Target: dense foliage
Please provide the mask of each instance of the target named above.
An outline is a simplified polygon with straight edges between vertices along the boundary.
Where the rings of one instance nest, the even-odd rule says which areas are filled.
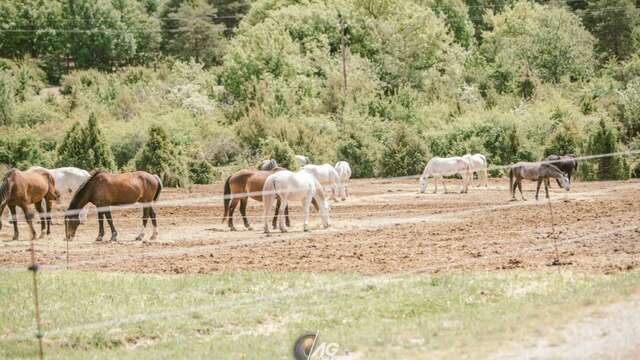
[[[420,172],[430,155],[447,156],[473,152],[485,153],[493,165],[523,160],[536,160],[552,153],[592,154],[637,149],[640,140],[640,10],[633,0],[538,1],[492,0],[100,0],[7,0],[0,2],[0,135],[0,161],[16,167],[65,165],[118,170],[144,169],[161,175],[168,186],[211,182],[241,167],[254,166],[261,158],[274,158],[286,166],[295,167],[294,154],[307,154],[315,163],[350,161],[355,177],[412,175]],[[579,172],[584,179],[617,179],[640,174],[640,160],[620,157],[585,161]],[[345,88],[342,64],[344,44],[347,81]]]

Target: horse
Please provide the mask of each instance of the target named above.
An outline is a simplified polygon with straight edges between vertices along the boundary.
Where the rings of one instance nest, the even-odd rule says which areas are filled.
[[[446,184],[443,179],[443,176],[448,176],[458,174],[462,175],[463,183],[460,193],[467,193],[470,177],[470,164],[463,157],[448,157],[450,158],[433,157],[427,164],[419,180],[420,186],[420,193],[424,193],[427,188],[428,177],[434,177],[435,188],[433,193],[437,193],[437,185],[438,179],[441,179],[444,187],[445,193],[447,193]]]
[[[329,227],[329,206],[325,199],[321,184],[312,174],[307,171],[301,170],[295,173],[288,170],[283,170],[272,174],[266,179],[263,190],[264,224],[264,233],[269,233],[268,219],[271,211],[273,202],[276,198],[280,199],[282,203],[282,207],[276,209],[276,214],[280,231],[287,232],[283,219],[284,210],[288,205],[290,200],[298,200],[302,202],[304,218],[303,225],[304,232],[309,232],[308,222],[310,205],[314,202],[319,205],[319,211],[324,228]]]
[[[263,199],[262,193],[265,181],[271,174],[287,169],[277,167],[269,171],[259,170],[241,170],[228,177],[224,184],[224,195],[223,199],[224,209],[224,214],[222,222],[228,221],[228,225],[231,231],[236,231],[233,221],[233,214],[236,206],[240,201],[240,212],[242,216],[245,228],[252,229],[246,215],[246,208],[249,197],[262,203]],[[290,224],[288,213],[288,208],[284,208],[287,226]],[[277,219],[274,216],[273,223],[275,229]],[[280,201],[278,198],[277,209],[280,209]]]
[[[559,169],[565,173],[566,173],[568,178],[569,182],[571,182],[572,173],[578,169],[578,162],[574,154],[569,154],[562,156],[560,156],[553,154],[545,158],[543,161],[550,163],[554,165]],[[556,179],[558,186],[561,186],[559,181]]]
[[[351,168],[348,162],[344,161],[338,161],[334,167],[339,177],[339,196],[341,196],[341,201],[345,201],[348,196],[350,196],[348,190],[348,184],[352,174]]]
[[[537,186],[535,198],[538,200],[539,191],[542,182],[545,182],[545,188],[546,198],[549,199],[548,186],[548,179],[552,177],[556,179],[562,188],[569,192],[570,188],[570,184],[568,179],[564,173],[559,168],[554,165],[547,163],[520,162],[513,165],[509,171],[509,177],[510,191],[512,195],[512,200],[516,200],[515,194],[517,185],[520,192],[522,199],[526,200],[523,195],[522,190],[522,179],[537,181]]]
[[[300,167],[311,164],[311,161],[309,157],[302,155],[295,155],[295,159],[298,163]]]
[[[467,154],[462,157],[470,164],[470,182],[473,177],[473,173],[476,173],[478,177],[478,186],[480,186],[482,181],[485,187],[488,187],[488,176],[487,169],[488,165],[486,157],[478,153],[474,154]]]
[[[56,188],[63,197],[66,194],[71,195],[91,176],[89,172],[85,170],[73,167],[66,167],[51,169],[35,166],[34,168],[49,172],[55,179]]]
[[[31,168],[24,172],[16,169],[9,170],[4,176],[0,185],[0,219],[6,206],[8,206],[11,214],[14,231],[13,240],[19,240],[19,232],[17,224],[16,207],[20,207],[25,215],[26,220],[30,228],[32,235],[32,239],[36,239],[36,232],[32,222],[34,215],[29,206],[33,204],[38,212],[41,224],[41,233],[40,238],[44,237],[46,228],[46,234],[50,234],[51,220],[50,213],[53,201],[58,199],[60,195],[56,188],[55,179],[49,172],[38,168]],[[43,199],[46,207],[46,213],[42,206]],[[3,223],[0,220],[0,229]]]
[[[163,187],[162,181],[158,175],[153,175],[144,171],[138,171],[119,174],[113,174],[100,170],[93,173],[78,189],[73,196],[65,215],[65,236],[67,240],[73,239],[80,223],[79,212],[90,202],[98,208],[99,232],[96,241],[101,242],[104,236],[104,218],[106,218],[111,231],[111,241],[117,241],[117,232],[114,226],[110,206],[127,205],[137,203],[142,203],[143,210],[142,219],[142,229],[135,239],[137,241],[143,240],[147,222],[150,217],[153,227],[153,233],[150,240],[155,240],[158,236],[156,212],[152,205],[158,199]]]
[[[260,170],[268,171],[278,167],[279,166],[276,160],[275,159],[272,159],[268,160],[263,160],[260,164],[258,168]]]
[[[331,190],[332,196],[332,201],[337,201],[336,196],[336,189],[341,185],[340,178],[334,167],[329,164],[318,165],[310,164],[303,167],[302,166],[302,170],[307,172],[314,176],[318,180],[320,184],[324,186],[328,186]]]

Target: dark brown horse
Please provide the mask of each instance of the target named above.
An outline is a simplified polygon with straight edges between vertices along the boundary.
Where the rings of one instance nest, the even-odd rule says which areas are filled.
[[[257,201],[262,202],[262,193],[265,181],[271,174],[285,169],[280,167],[276,167],[271,170],[240,170],[227,178],[224,185],[224,195],[223,199],[224,207],[224,216],[222,222],[228,221],[228,226],[232,231],[236,231],[233,221],[233,213],[238,203],[240,203],[240,212],[242,216],[245,228],[252,229],[246,215],[246,208],[249,197]],[[281,203],[279,198],[276,204],[276,214],[273,220],[273,227],[275,228],[277,224],[277,215]],[[285,215],[287,227],[290,223],[288,213],[288,208],[285,208]]]
[[[114,226],[110,206],[134,204],[139,202],[143,204],[142,230],[135,239],[139,241],[143,239],[147,221],[150,217],[153,227],[153,233],[150,240],[156,239],[158,234],[157,227],[156,213],[151,203],[157,200],[163,187],[161,179],[157,176],[143,171],[139,171],[120,174],[113,174],[102,171],[97,171],[77,190],[72,199],[65,216],[65,234],[67,239],[73,238],[80,223],[79,216],[80,210],[90,202],[98,208],[99,232],[96,241],[102,241],[104,234],[104,218],[106,217],[111,230],[111,241],[117,241],[117,232]]]
[[[24,213],[31,230],[33,240],[37,236],[32,222],[33,214],[31,210],[31,204],[34,204],[37,211],[38,211],[41,224],[41,239],[45,234],[45,225],[46,227],[46,234],[50,234],[51,218],[50,214],[53,200],[59,199],[59,194],[55,187],[55,180],[53,176],[45,170],[36,168],[32,168],[23,172],[16,169],[12,169],[6,173],[0,185],[0,218],[6,206],[8,206],[11,214],[14,231],[13,240],[19,240],[19,234],[16,213],[16,207],[20,207]],[[45,203],[46,213],[42,206],[43,199]],[[0,228],[3,226],[0,220]]]
[[[574,154],[569,154],[562,156],[560,156],[553,154],[545,158],[544,161],[549,163],[555,166],[566,174],[568,178],[569,182],[571,182],[572,173],[578,169],[578,162]],[[558,186],[561,186],[560,182],[556,179]]]

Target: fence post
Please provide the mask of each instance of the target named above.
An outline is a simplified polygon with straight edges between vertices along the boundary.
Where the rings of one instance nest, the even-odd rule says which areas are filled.
[[[38,289],[38,281],[37,277],[39,268],[36,262],[35,255],[35,241],[33,237],[32,237],[30,245],[31,263],[28,270],[32,272],[33,280],[33,291],[35,314],[37,330],[36,335],[37,340],[38,338],[39,353],[39,357],[41,360],[44,359],[43,343],[43,338],[44,334],[42,330],[42,324],[40,314],[39,296]]]

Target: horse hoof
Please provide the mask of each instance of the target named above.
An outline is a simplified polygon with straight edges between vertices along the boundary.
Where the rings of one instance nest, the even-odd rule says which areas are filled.
[[[117,238],[116,236],[112,236],[110,239],[111,242],[117,242]]]
[[[97,242],[102,242],[103,241],[103,237],[98,237],[94,240]]]
[[[142,235],[140,235],[136,237],[135,240],[135,241],[139,241],[143,240],[144,236]]]
[[[159,235],[156,234],[152,235],[149,239],[149,241],[152,241],[157,239],[159,237],[157,236]]]

